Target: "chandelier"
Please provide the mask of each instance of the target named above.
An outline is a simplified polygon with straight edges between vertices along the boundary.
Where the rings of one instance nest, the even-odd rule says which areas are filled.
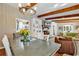
[[[20,13],[22,13],[24,15],[30,15],[28,14],[32,15],[35,15],[36,14],[36,10],[31,7],[33,6],[37,3],[26,3],[24,4],[17,4],[19,5],[19,9]]]

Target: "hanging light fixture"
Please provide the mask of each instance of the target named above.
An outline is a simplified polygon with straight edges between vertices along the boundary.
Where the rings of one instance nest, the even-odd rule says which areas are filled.
[[[18,4],[19,8],[19,11],[24,15],[28,14],[35,15],[36,14],[36,10],[30,7],[33,5],[31,3],[27,3],[25,4]]]

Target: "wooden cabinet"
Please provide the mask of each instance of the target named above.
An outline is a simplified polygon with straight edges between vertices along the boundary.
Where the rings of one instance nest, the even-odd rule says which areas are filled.
[[[0,56],[6,56],[6,53],[4,48],[0,49]]]

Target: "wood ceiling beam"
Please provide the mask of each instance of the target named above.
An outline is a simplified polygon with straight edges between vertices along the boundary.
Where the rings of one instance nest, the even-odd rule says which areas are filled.
[[[77,14],[73,14],[62,16],[55,17],[45,18],[46,20],[50,20],[62,18],[74,17],[75,17],[79,16],[79,11]]]
[[[54,11],[53,11],[46,13],[42,14],[37,16],[38,18],[48,16],[60,13],[71,11],[79,9],[79,4],[69,7],[61,9]]]
[[[74,21],[72,20],[68,21],[54,21],[57,23],[78,23],[79,25],[79,20]]]
[[[68,19],[58,20],[53,21],[59,23],[64,23],[75,22],[79,22],[79,18],[74,18],[76,19]]]

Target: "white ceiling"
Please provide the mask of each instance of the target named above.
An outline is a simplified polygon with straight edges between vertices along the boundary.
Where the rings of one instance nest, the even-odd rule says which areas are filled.
[[[36,7],[36,12],[37,12],[35,16],[45,13],[52,11],[54,11],[60,9],[61,9],[72,6],[78,4],[76,3],[65,3],[67,4],[63,3],[39,3],[33,7],[32,8]],[[49,16],[46,16],[46,19],[48,17],[52,17],[59,16],[72,14],[79,13],[79,9],[77,10],[71,11],[57,14]],[[18,8],[18,3],[8,3],[8,5],[12,5],[11,6],[16,8],[17,6]],[[66,4],[64,5],[62,7],[62,4]],[[45,17],[44,16],[44,18],[45,18]]]
[[[37,10],[37,14],[40,14],[38,15],[48,12],[53,11],[64,8],[71,6],[76,5],[75,3],[69,3],[71,4],[68,3],[67,5],[67,2],[65,6],[60,6],[64,3],[40,3],[35,6],[33,7],[37,7],[37,8],[36,12]],[[57,6],[55,8],[55,5],[59,5]]]

